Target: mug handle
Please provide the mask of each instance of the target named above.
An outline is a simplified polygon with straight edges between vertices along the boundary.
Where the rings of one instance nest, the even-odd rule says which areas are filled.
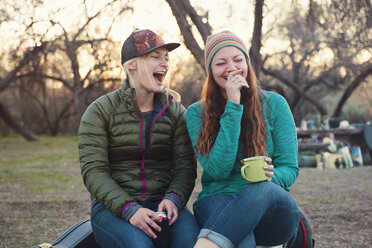
[[[248,180],[246,175],[245,172],[245,168],[249,166],[250,165],[243,165],[241,168],[241,173],[242,177],[246,180]]]

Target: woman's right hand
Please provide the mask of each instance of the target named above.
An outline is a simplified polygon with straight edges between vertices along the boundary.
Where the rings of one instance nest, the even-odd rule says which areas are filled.
[[[150,237],[154,239],[156,239],[156,234],[152,231],[151,227],[157,231],[160,232],[161,230],[160,226],[159,226],[154,222],[156,221],[160,223],[161,222],[161,218],[153,211],[149,209],[145,208],[139,208],[136,212],[129,220],[130,223],[143,231]]]
[[[249,86],[246,80],[241,74],[241,70],[240,69],[238,70],[232,71],[229,75],[227,79],[226,86],[226,90],[227,100],[229,100],[237,104],[240,104],[241,93],[241,89],[244,87],[249,88]]]

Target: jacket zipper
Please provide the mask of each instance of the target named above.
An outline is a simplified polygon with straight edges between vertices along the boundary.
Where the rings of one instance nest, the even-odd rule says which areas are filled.
[[[149,148],[147,153],[148,155],[151,149],[151,134],[153,127],[155,123],[160,117],[161,116],[162,116],[171,103],[173,99],[173,97],[171,96],[169,101],[162,111],[154,118],[154,120],[151,125],[149,135]]]
[[[140,153],[142,157],[140,164],[141,172],[142,190],[141,197],[142,201],[146,201],[145,194],[146,189],[145,170],[145,156],[150,153],[151,147],[151,132],[155,122],[156,122],[169,106],[173,99],[173,97],[171,97],[169,101],[165,107],[155,118],[150,128],[149,137],[149,148],[147,154],[144,154],[142,147],[143,145],[142,139],[143,141],[143,134],[142,136],[143,130],[143,120],[142,116],[137,108],[134,102],[134,91],[132,91],[132,103],[135,110],[140,119]]]

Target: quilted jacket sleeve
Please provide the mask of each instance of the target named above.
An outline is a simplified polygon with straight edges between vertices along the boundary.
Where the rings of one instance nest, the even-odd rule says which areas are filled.
[[[110,177],[108,154],[108,140],[107,125],[108,127],[110,113],[107,107],[110,101],[106,101],[103,96],[100,100],[95,102],[90,105],[82,117],[78,133],[78,147],[80,162],[81,172],[85,185],[92,196],[106,207],[111,210],[112,213],[118,217],[121,217],[121,211],[124,205],[134,200]]]

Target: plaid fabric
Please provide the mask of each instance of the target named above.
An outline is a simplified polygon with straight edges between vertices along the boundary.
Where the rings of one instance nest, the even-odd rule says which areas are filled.
[[[229,31],[223,31],[218,33],[208,36],[206,42],[204,55],[206,71],[208,72],[209,70],[210,64],[213,57],[216,53],[219,50],[224,47],[228,46],[232,46],[236,47],[242,51],[246,56],[250,64],[250,59],[248,53],[248,51],[242,40],[236,35],[233,33]]]

